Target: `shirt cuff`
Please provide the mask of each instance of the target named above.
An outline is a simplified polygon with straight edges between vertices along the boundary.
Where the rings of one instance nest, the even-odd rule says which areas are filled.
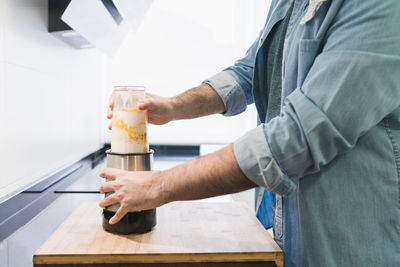
[[[234,143],[234,153],[237,161],[242,171],[251,181],[260,186],[265,188],[269,191],[283,196],[287,196],[293,192],[296,188],[295,183],[283,173],[274,158],[265,137],[265,128],[263,123],[261,125],[245,134]]]
[[[222,113],[223,115],[228,116],[232,116],[240,113],[246,110],[247,105],[246,101],[246,97],[242,89],[236,80],[234,75],[230,70],[225,70],[203,81],[203,83],[209,84],[218,94],[221,98],[226,108],[226,112]]]

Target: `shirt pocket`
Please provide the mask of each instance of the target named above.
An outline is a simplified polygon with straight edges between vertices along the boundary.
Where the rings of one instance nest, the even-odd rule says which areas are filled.
[[[314,61],[317,56],[321,51],[322,45],[322,39],[302,39],[299,44],[298,61],[298,66],[297,85],[301,87]]]

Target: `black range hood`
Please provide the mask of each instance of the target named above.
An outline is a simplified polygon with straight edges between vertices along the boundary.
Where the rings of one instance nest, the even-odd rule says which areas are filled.
[[[59,39],[67,43],[73,47],[77,49],[87,48],[94,47],[91,43],[82,36],[76,32],[61,19],[61,17],[69,4],[72,0],[48,0],[48,32],[58,39]]]
[[[81,35],[72,29],[69,25],[64,22],[61,18],[64,12],[72,0],[48,0],[48,32],[57,38],[67,43],[76,49],[89,48],[95,47],[90,42]],[[114,19],[115,23],[120,24],[123,19],[120,13],[114,4],[112,0],[101,0],[104,6],[108,11],[113,19]]]

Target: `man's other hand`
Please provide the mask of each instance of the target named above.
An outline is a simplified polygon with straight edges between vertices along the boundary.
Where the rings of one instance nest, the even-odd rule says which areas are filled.
[[[115,224],[127,214],[125,213],[151,209],[158,207],[164,204],[161,192],[161,183],[158,177],[159,172],[145,171],[138,171],[132,172],[110,168],[106,168],[101,171],[99,175],[103,178],[112,179],[110,181],[102,183],[99,190],[102,193],[114,192],[100,202],[99,205],[102,208],[120,203],[120,207],[114,216],[109,220],[110,224]]]

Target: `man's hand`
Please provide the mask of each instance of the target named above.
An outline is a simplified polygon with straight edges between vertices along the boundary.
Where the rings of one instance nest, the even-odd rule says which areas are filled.
[[[119,221],[128,212],[138,211],[150,209],[158,207],[164,204],[161,193],[161,184],[157,177],[158,173],[156,172],[147,171],[139,172],[140,171],[132,172],[110,168],[105,168],[100,173],[100,177],[104,178],[113,179],[102,184],[99,189],[101,193],[114,192],[98,204],[103,208],[115,204],[120,203],[120,207],[114,216],[109,220],[110,224],[113,224]]]
[[[174,115],[174,111],[171,99],[169,98],[162,97],[148,93],[146,93],[146,98],[138,102],[138,108],[141,110],[147,110],[149,123],[157,125],[162,125],[167,123],[173,120]]]
[[[171,99],[162,97],[148,93],[146,93],[146,98],[138,102],[138,108],[141,110],[147,110],[149,123],[160,125],[167,123],[173,119],[173,109]],[[109,108],[107,114],[107,119],[112,119],[113,114],[114,102],[114,94],[111,94],[109,101]],[[112,123],[110,123],[108,127],[111,131],[112,127]]]
[[[139,102],[138,108],[142,110],[147,110],[149,123],[160,125],[165,124],[173,120],[191,119],[218,113],[222,113],[226,111],[224,103],[215,90],[209,84],[202,84],[199,86],[191,89],[171,98],[166,98],[151,94],[152,93],[146,93],[146,98]],[[113,115],[114,101],[114,97],[112,94],[109,101],[109,107],[107,115],[107,119],[111,119]],[[110,124],[108,129],[112,129],[112,124]]]

